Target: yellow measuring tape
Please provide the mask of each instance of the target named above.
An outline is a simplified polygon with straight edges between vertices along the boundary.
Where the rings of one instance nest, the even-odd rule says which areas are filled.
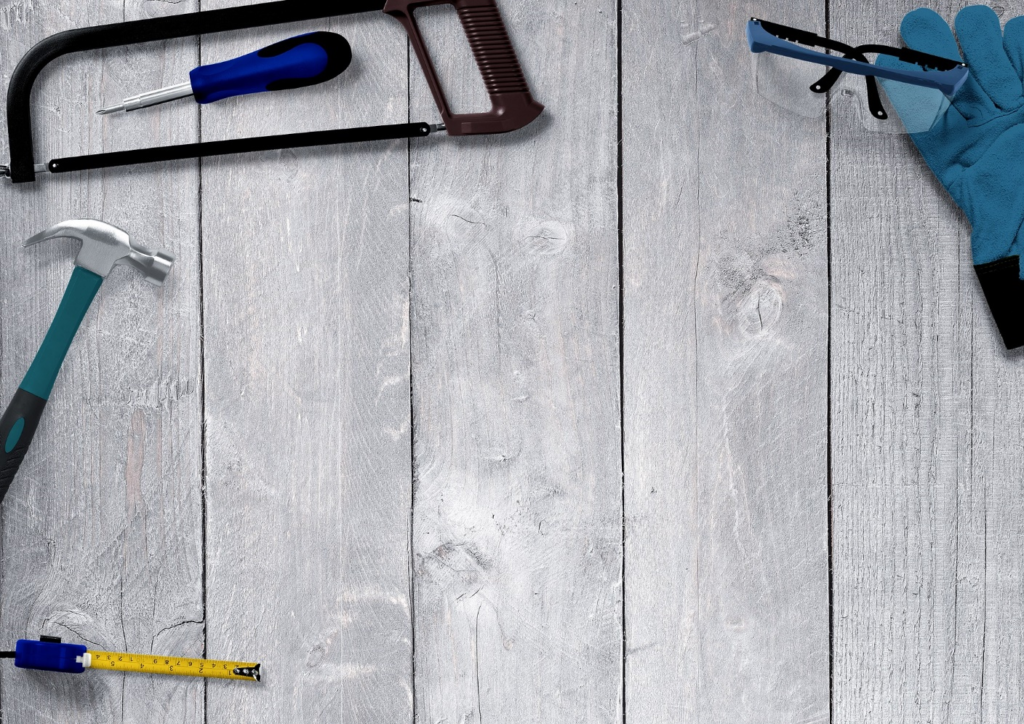
[[[214,660],[96,651],[87,651],[81,662],[83,667],[103,670],[139,673],[255,681],[260,681],[260,663],[252,663]]]

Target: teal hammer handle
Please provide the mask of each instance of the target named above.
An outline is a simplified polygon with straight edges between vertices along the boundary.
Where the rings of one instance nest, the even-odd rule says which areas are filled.
[[[0,502],[4,498],[28,450],[63,362],[80,325],[103,281],[101,276],[76,266],[54,319],[34,360],[8,408],[0,419]]]

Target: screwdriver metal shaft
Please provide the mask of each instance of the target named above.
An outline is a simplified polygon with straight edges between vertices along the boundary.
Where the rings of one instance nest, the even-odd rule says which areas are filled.
[[[120,105],[112,106],[98,110],[97,115],[105,115],[123,111],[127,112],[164,103],[193,95],[192,83],[191,81],[125,98]]]

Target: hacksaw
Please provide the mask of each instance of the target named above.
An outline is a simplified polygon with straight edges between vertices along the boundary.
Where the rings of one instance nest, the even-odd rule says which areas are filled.
[[[14,183],[34,182],[39,172],[61,173],[118,166],[267,150],[420,137],[443,130],[450,136],[505,133],[522,128],[537,118],[545,108],[533,98],[495,0],[347,0],[343,3],[308,0],[283,0],[274,2],[69,30],[44,38],[21,59],[10,79],[7,102],[10,163],[0,169]],[[166,146],[53,159],[45,163],[35,162],[30,101],[33,86],[40,72],[55,59],[71,53],[375,11],[381,11],[399,20],[406,29],[441,116],[441,124],[411,123],[288,134]],[[493,106],[485,113],[453,114],[413,13],[417,7],[453,5],[465,32]]]

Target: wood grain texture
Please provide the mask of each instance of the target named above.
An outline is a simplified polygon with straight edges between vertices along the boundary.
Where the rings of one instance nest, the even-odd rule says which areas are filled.
[[[627,722],[827,722],[829,714],[826,418],[827,412],[827,281],[824,122],[794,118],[755,95],[744,34],[746,19],[755,14],[802,27],[822,19],[823,5],[815,2],[669,4],[630,0],[623,3],[624,377],[625,431]]]
[[[412,661],[409,542],[411,458],[408,303],[408,144],[403,141],[220,158],[204,162],[202,187],[207,451],[208,654],[213,657],[256,657],[266,666],[260,687],[209,684],[209,721],[349,722],[391,724],[412,721]],[[353,67],[330,85],[223,101],[203,109],[203,138],[214,139],[402,122],[407,118],[407,53],[405,33],[393,19],[376,13],[204,39],[203,62],[217,62],[302,32],[325,28],[343,33],[353,46]]]
[[[76,174],[0,189],[0,209],[6,225],[0,251],[0,331],[3,405],[7,403],[29,365],[56,310],[79,250],[74,242],[58,241],[26,250],[19,243],[30,235],[66,218],[96,217],[123,228],[146,247],[173,252],[178,261],[165,287],[157,290],[125,266],[112,271],[95,301],[70,352],[29,455],[3,505],[2,593],[0,597],[0,646],[7,650],[17,638],[55,635],[96,648],[199,655],[203,646],[200,395],[197,169],[195,162],[164,167]],[[190,40],[69,57],[50,66],[37,83],[33,104],[37,154],[46,157],[197,140],[195,107],[167,107],[129,118],[100,119],[93,113],[104,101],[177,81],[196,63],[196,43]],[[102,674],[66,676],[16,670],[7,663],[0,666],[0,697],[4,722],[203,721],[202,682]],[[4,86],[19,57],[43,37],[68,28],[194,9],[193,1],[168,7],[160,3],[94,1],[87,3],[8,2],[0,11]]]
[[[1005,352],[971,265],[969,226],[907,139],[865,136],[837,118],[833,122],[833,369],[835,625],[835,716],[837,722],[968,722],[1021,720],[1022,557],[1019,544],[1024,512],[1019,493],[1023,414],[1017,401],[1024,390],[1022,356]],[[917,2],[832,3],[832,36],[854,42],[897,42],[899,22]],[[1003,22],[1024,12],[1022,2],[1000,3]],[[951,21],[963,2],[931,4]]]
[[[695,283],[701,250],[699,184],[701,128],[699,76],[702,47],[724,18],[705,16],[697,3],[682,3],[675,7],[646,0],[625,0],[622,7],[623,253],[624,317],[623,358],[626,555],[625,572],[626,720],[653,722],[700,721],[699,673],[701,668],[699,596],[698,396],[697,304]]]
[[[848,106],[835,108],[829,125],[784,113],[754,93],[742,24],[753,14],[856,42],[892,42],[909,1],[767,0],[763,2],[498,0],[544,117],[517,134],[298,150],[43,178],[31,186],[0,185],[6,239],[0,246],[0,392],[7,403],[55,313],[77,250],[70,241],[22,250],[20,240],[66,217],[100,217],[179,259],[167,286],[156,290],[121,268],[105,284],[69,356],[31,453],[1,510],[0,650],[20,637],[52,634],[102,648],[261,659],[266,673],[261,686],[102,674],[58,676],[0,666],[2,722],[244,721],[397,723],[584,722],[819,724],[829,721],[828,458],[831,440],[834,679],[831,693],[835,724],[1023,721],[1024,509],[1020,494],[1024,355],[1004,351],[970,263],[970,228],[907,139],[857,133]],[[375,14],[64,58],[42,75],[34,100],[39,158],[262,134],[438,119],[429,91],[398,23]],[[181,81],[189,70],[315,28],[340,31],[353,43],[354,65],[330,85],[197,107],[185,102],[104,120],[92,111],[125,95]],[[5,84],[20,56],[43,37],[70,27],[195,10],[199,2],[15,0],[0,5],[0,68]],[[489,107],[466,40],[449,8],[418,14],[456,112]],[[621,50],[622,169],[618,185],[619,63]],[[1000,5],[1003,22],[1024,12],[1022,0]],[[945,0],[930,5],[951,19],[964,3]]]
[[[534,94],[548,109],[531,127],[507,136],[433,139],[412,144],[413,380],[416,487],[414,513],[417,720],[424,722],[621,722],[621,490],[619,417],[618,276],[616,164],[616,6],[611,1],[536,3],[506,0],[499,3]],[[479,79],[463,33],[452,16],[423,13],[428,42],[457,109],[480,110]],[[413,121],[438,117],[418,67],[412,68]]]

